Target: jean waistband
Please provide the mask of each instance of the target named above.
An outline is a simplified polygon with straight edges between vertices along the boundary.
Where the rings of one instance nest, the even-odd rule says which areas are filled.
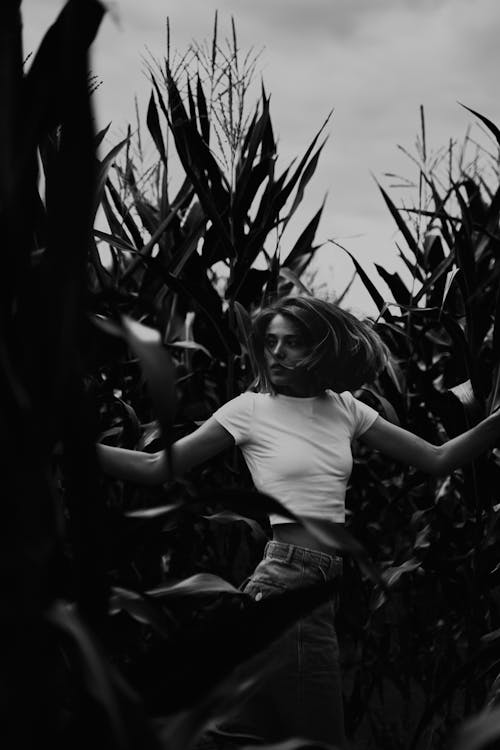
[[[321,551],[282,542],[272,540],[267,542],[264,552],[264,557],[278,559],[288,563],[289,562],[298,561],[316,563],[316,564],[330,566],[341,558],[340,555],[331,555]]]

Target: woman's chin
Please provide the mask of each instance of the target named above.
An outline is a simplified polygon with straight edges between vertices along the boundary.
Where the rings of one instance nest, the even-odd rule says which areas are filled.
[[[271,372],[269,375],[270,380],[273,385],[281,385],[289,384],[291,381],[290,375],[285,372]]]

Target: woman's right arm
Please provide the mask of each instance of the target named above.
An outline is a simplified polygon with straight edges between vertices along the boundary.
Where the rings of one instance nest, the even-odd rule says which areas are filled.
[[[166,452],[163,450],[153,453],[125,449],[99,444],[97,444],[97,453],[101,466],[104,472],[118,479],[146,485],[159,485],[169,480]],[[182,476],[185,472],[233,446],[234,438],[214,417],[210,417],[205,423],[192,433],[176,441],[171,447],[171,454],[172,472],[174,477]]]

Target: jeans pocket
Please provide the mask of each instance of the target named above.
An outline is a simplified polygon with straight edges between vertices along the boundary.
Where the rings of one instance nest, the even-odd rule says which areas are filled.
[[[255,601],[259,601],[270,596],[282,594],[286,590],[285,586],[267,578],[255,577],[250,577],[243,590],[252,597]]]

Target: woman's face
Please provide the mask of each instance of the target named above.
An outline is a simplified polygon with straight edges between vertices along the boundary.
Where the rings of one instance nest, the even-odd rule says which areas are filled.
[[[298,325],[291,319],[277,313],[269,323],[264,337],[265,346],[264,353],[270,379],[277,392],[299,396],[305,396],[311,394],[311,375],[297,366],[300,362],[310,351],[310,347]]]

